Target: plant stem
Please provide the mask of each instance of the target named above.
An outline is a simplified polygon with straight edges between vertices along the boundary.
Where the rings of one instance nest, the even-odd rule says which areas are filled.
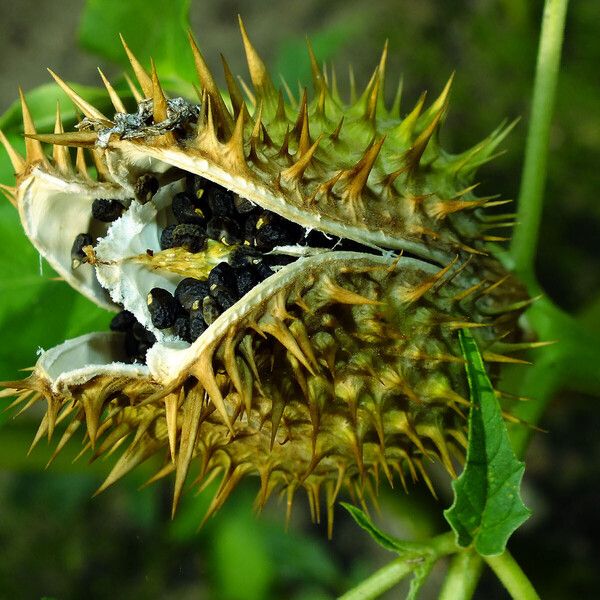
[[[511,253],[516,271],[530,287],[535,285],[534,266],[542,209],[544,188],[546,177],[550,128],[555,100],[568,0],[546,0],[539,45],[530,121],[527,138],[525,157],[518,203],[518,225],[515,230],[511,246]]]
[[[403,558],[398,558],[383,567],[364,580],[357,586],[347,592],[337,600],[368,600],[376,598],[386,591],[390,589],[413,570],[414,565],[409,563]]]
[[[376,598],[394,586],[413,570],[422,560],[431,559],[435,560],[458,550],[455,541],[455,536],[453,532],[448,532],[422,543],[423,556],[401,557],[392,561],[361,582],[357,586],[340,596],[338,600],[370,600]]]
[[[531,583],[518,564],[507,550],[503,554],[493,557],[484,557],[487,563],[498,577],[514,600],[539,600],[539,597]]]
[[[442,588],[439,595],[438,600],[470,600],[474,593],[484,565],[483,560],[480,556],[473,551],[463,551],[456,554],[451,562]]]

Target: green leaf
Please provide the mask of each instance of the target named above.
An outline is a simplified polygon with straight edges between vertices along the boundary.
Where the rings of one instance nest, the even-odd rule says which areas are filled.
[[[195,72],[192,58],[187,39],[190,0],[172,0],[166,3],[161,0],[87,0],[83,13],[79,33],[80,42],[85,48],[98,55],[111,60],[130,70],[130,66],[125,52],[119,40],[119,32],[123,35],[128,45],[143,65],[149,65],[151,56],[154,60],[161,80],[170,89],[177,89],[183,92],[195,94],[189,82],[195,81]]]
[[[428,550],[421,544],[399,540],[383,532],[373,524],[369,517],[361,510],[355,506],[342,502],[341,504],[350,514],[358,525],[368,533],[376,543],[388,550],[403,555],[416,556],[420,556]]]
[[[524,470],[524,463],[517,460],[510,443],[500,409],[475,340],[468,330],[458,332],[463,355],[466,360],[466,371],[471,394],[471,407],[469,417],[469,431],[466,466],[460,477],[452,483],[455,494],[453,505],[443,513],[457,536],[457,543],[462,547],[473,545],[479,554],[490,557],[504,552],[508,538],[531,514],[520,498],[520,485]]]

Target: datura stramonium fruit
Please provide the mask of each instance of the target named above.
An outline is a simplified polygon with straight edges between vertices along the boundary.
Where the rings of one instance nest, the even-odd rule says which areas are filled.
[[[402,482],[422,478],[432,487],[425,465],[438,460],[452,476],[464,453],[468,392],[458,340],[459,328],[472,328],[487,363],[511,361],[505,354],[516,348],[517,320],[528,300],[522,287],[486,249],[486,242],[501,239],[489,233],[507,220],[486,210],[500,201],[474,197],[472,179],[477,166],[488,160],[507,130],[503,127],[465,153],[452,155],[439,148],[437,132],[446,112],[450,83],[427,109],[424,95],[403,119],[399,119],[399,94],[391,109],[384,104],[385,51],[364,92],[346,103],[339,97],[333,72],[320,69],[309,46],[314,93],[278,91],[241,24],[252,87],[239,83],[223,61],[228,94],[221,93],[191,35],[190,43],[201,87],[198,102],[166,97],[153,65],[149,74],[124,43],[141,91],[131,84],[137,107],[130,113],[105,76],[101,75],[117,114],[110,120],[51,73],[85,117],[74,132],[65,133],[58,114],[54,134],[37,134],[23,95],[22,106],[27,155],[24,159],[2,138],[16,171],[16,186],[7,189],[31,242],[62,278],[99,306],[118,312],[109,331],[84,335],[42,353],[30,377],[5,384],[4,396],[16,395],[15,405],[48,404],[35,441],[63,427],[56,454],[82,425],[93,458],[124,447],[102,490],[157,452],[165,461],[153,480],[175,472],[175,508],[192,463],[198,485],[222,477],[208,514],[217,511],[241,477],[257,473],[261,483],[256,505],[260,508],[274,491],[281,492],[290,507],[296,489],[305,488],[314,520],[318,520],[323,496],[331,528],[334,500],[343,488],[359,501],[375,492],[381,476]],[[97,176],[89,176],[85,154],[93,159]],[[52,144],[52,157],[47,156],[41,143]],[[68,147],[77,147],[75,162]]]

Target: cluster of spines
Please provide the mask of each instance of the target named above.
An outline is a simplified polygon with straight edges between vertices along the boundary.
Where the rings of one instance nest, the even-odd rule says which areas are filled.
[[[281,91],[277,92],[262,61],[251,44],[242,25],[242,31],[254,92],[244,84],[240,88],[224,60],[224,67],[233,115],[229,111],[213,78],[191,36],[190,40],[197,70],[202,85],[199,135],[210,135],[238,166],[248,161],[260,162],[259,146],[271,143],[260,113],[270,107],[287,124],[286,108]],[[142,419],[133,426],[125,421],[111,430],[113,413],[100,422],[107,395],[94,389],[91,395],[81,395],[80,404],[73,398],[61,399],[33,379],[27,384],[16,383],[3,396],[22,390],[13,405],[24,404],[20,412],[45,397],[48,403],[48,410],[40,426],[32,447],[45,435],[51,437],[57,424],[74,415],[56,448],[53,459],[84,421],[90,446],[99,455],[113,451],[127,440],[126,432],[135,431],[134,439],[103,486],[107,487],[163,445],[146,444],[149,424]],[[153,402],[163,399],[166,434],[173,462],[158,475],[176,470],[175,506],[181,493],[195,449],[198,428],[214,406],[228,430],[234,435],[234,421],[228,412],[214,372],[212,354],[207,352],[193,368],[201,385],[194,402],[192,393],[182,396],[183,385],[167,392],[146,381],[130,382],[132,405],[139,401],[149,409]],[[100,151],[95,148],[96,134],[92,132],[64,133],[58,108],[54,135],[37,135],[24,95],[20,91],[26,140],[26,158],[21,157],[0,132],[0,140],[6,148],[16,173],[21,176],[33,164],[40,164],[65,176],[89,177],[83,151],[84,147],[91,151],[100,176],[111,180]],[[323,136],[311,139],[306,91],[299,102],[289,91],[290,102],[299,110],[293,130],[288,129],[278,153],[285,154],[290,165],[278,177],[286,182],[301,179],[314,158]],[[426,114],[429,125],[422,129],[402,159],[404,164],[384,177],[390,187],[398,176],[416,172],[446,110],[450,82]],[[346,192],[351,199],[359,197],[373,169],[385,138],[372,139],[361,159],[320,185],[317,193],[326,193],[341,180],[348,181]],[[124,44],[143,94],[131,83],[132,93],[138,102],[144,97],[153,98],[154,118],[157,123],[166,118],[166,98],[153,65],[149,75],[124,42]],[[268,317],[257,324],[263,335],[271,335],[311,373],[314,361],[293,332],[279,317]],[[469,173],[488,158],[508,130],[499,129],[472,150],[455,157],[451,164],[455,173]],[[364,107],[365,120],[375,122],[376,114],[383,106],[383,81],[386,52],[385,48],[381,61],[360,100],[354,95],[353,103]],[[209,461],[205,460],[202,475],[211,480],[223,471],[223,479],[208,514],[217,510],[248,467],[242,464],[209,469]],[[323,116],[328,96],[341,103],[333,74],[330,88],[326,73],[320,71],[309,45],[309,53],[317,102],[316,116]],[[453,199],[430,209],[440,219],[454,212],[494,203],[491,199],[465,200],[461,198],[473,188],[467,188]],[[111,125],[110,121],[52,73],[57,82],[88,119]],[[233,361],[226,359],[227,372],[242,398],[236,417],[250,410],[248,397],[233,354]],[[415,302],[437,286],[448,271],[443,268],[441,275],[406,291],[406,302]],[[336,482],[328,480],[325,485],[328,515],[343,484],[349,482],[341,469]],[[500,283],[480,282],[456,294],[455,300],[461,301],[471,295],[490,294]],[[399,126],[410,140],[424,105],[424,96]],[[319,484],[307,481],[308,472],[301,483],[306,487],[313,516],[319,518]],[[363,488],[369,494],[374,488],[368,478],[350,479],[349,491],[363,501]],[[272,491],[273,481],[267,471],[261,473],[261,489],[256,503],[261,507]],[[124,113],[125,106],[104,74],[100,72],[115,109]],[[334,286],[329,289],[341,301],[361,303],[354,292]],[[413,479],[420,473],[431,488],[431,484],[421,461],[417,459],[408,466]],[[299,482],[291,481],[284,489],[289,507]],[[528,299],[498,308],[498,312],[521,310]],[[417,357],[417,359],[462,362],[460,356]],[[42,150],[41,140],[53,144],[52,165]],[[516,361],[488,351],[485,358],[489,361]],[[343,118],[328,137],[334,142],[339,138],[343,123]],[[66,145],[77,146],[77,160],[74,168]],[[2,186],[10,201],[16,203],[16,189]],[[244,91],[256,108],[254,118],[249,114]],[[245,124],[254,120],[250,140],[245,139]],[[468,405],[468,401],[457,394],[451,405]],[[453,320],[446,324],[451,327],[470,326],[463,321]],[[180,433],[177,422],[177,412],[182,409],[184,417]],[[175,134],[167,133],[160,143],[173,143]],[[292,134],[297,145],[295,154],[288,150]],[[109,436],[96,446],[96,442],[106,431]],[[122,380],[110,383],[122,387],[129,382]],[[522,348],[505,344],[503,351]],[[271,423],[276,433],[280,421],[276,419]],[[489,227],[498,227],[498,222],[491,218]],[[389,468],[381,466],[390,481]],[[404,471],[397,469],[404,485]],[[206,404],[204,389],[212,402]],[[359,470],[362,459],[356,453]],[[415,197],[415,203],[427,200]]]
[[[241,477],[250,471],[258,471],[261,481],[256,507],[261,508],[274,490],[282,485],[289,507],[297,487],[306,488],[313,517],[318,520],[320,487],[325,490],[328,519],[332,518],[333,503],[343,485],[364,504],[364,494],[375,497],[380,469],[392,485],[395,472],[406,489],[406,469],[412,479],[422,478],[435,495],[434,489],[421,458],[405,451],[401,461],[386,460],[383,414],[373,415],[373,424],[380,444],[372,449],[379,456],[366,467],[363,448],[356,433],[349,432],[354,464],[349,473],[348,464],[339,463],[337,477],[319,475],[319,462],[327,457],[319,452],[317,438],[323,416],[319,395],[328,386],[319,372],[332,372],[326,349],[309,338],[304,323],[292,314],[297,309],[309,316],[312,312],[297,291],[283,290],[274,295],[261,310],[262,316],[251,317],[246,325],[263,337],[271,337],[286,354],[305,396],[308,428],[301,434],[311,439],[312,457],[303,474],[291,472],[289,477],[268,460],[258,465],[251,454],[261,448],[247,448],[248,459],[235,462],[224,450],[229,445],[243,445],[247,432],[243,428],[262,400],[255,398],[260,358],[255,353],[251,338],[245,334],[241,340],[231,332],[201,355],[184,379],[165,389],[147,378],[133,379],[101,376],[63,396],[53,393],[46,383],[34,375],[25,381],[4,384],[13,387],[0,395],[18,395],[9,408],[23,405],[18,414],[45,397],[48,408],[32,444],[32,448],[45,436],[52,437],[57,425],[71,417],[50,460],[54,458],[81,426],[85,425],[87,443],[81,453],[92,449],[94,457],[111,454],[133,434],[133,438],[99,491],[105,489],[146,459],[167,446],[172,459],[151,480],[157,480],[175,471],[174,511],[180,497],[193,458],[200,456],[200,475],[196,483],[206,485],[222,472],[223,478],[207,516],[219,508]],[[471,290],[467,296],[450,285],[457,273],[445,268],[419,282],[398,290],[399,300],[409,306],[422,302],[424,298],[445,300],[444,292],[452,287],[451,301],[458,307],[469,296],[473,300],[493,293],[497,286],[493,284]],[[413,428],[404,416],[403,430],[423,458],[437,456],[452,475],[455,471],[445,439],[448,435],[463,448],[467,442],[459,427],[443,432],[435,425]],[[285,392],[263,380],[258,387],[268,405],[266,414],[258,415],[260,432],[266,422],[271,432],[255,433],[269,438],[269,453],[289,436],[285,432],[290,425],[283,418]],[[377,309],[381,301],[348,288],[328,277],[321,277],[318,290],[311,292],[325,302]],[[463,327],[493,327],[494,319],[485,324],[440,313],[431,315],[434,323],[450,332]],[[425,354],[417,349],[406,357],[414,363],[463,364],[465,359],[452,353]],[[395,386],[415,402],[419,402],[419,396],[392,369],[382,373],[371,372],[371,376]],[[443,392],[446,406],[462,419],[469,400],[447,387]],[[484,355],[488,362],[523,362],[494,352],[499,342],[505,352],[520,350],[524,345],[496,341]],[[237,396],[236,405],[223,396],[215,362],[219,362]],[[355,367],[369,373],[373,366],[358,353],[351,359]],[[202,440],[198,436],[202,422],[218,426],[218,432],[209,429]],[[129,400],[127,405],[111,406],[116,392]],[[421,439],[431,439],[436,450],[425,449]],[[357,406],[350,386],[347,406]],[[190,386],[189,375],[197,378],[197,384]]]
[[[314,108],[309,111],[306,89],[299,102],[290,92],[291,102],[298,111],[292,128],[287,112],[292,108],[285,103],[281,89],[277,91],[263,62],[249,40],[240,20],[243,41],[254,91],[243,85],[247,98],[254,103],[254,116],[249,115],[247,100],[224,59],[223,63],[232,111],[228,108],[212,74],[191,35],[190,43],[201,87],[201,113],[197,129],[198,145],[208,152],[212,148],[219,161],[248,180],[254,180],[262,167],[261,149],[270,148],[274,143],[262,118],[264,112],[270,113],[269,128],[286,128],[280,145],[271,150],[289,165],[279,166],[276,173],[270,173],[271,183],[281,191],[293,189],[304,177],[308,167],[320,170],[318,150],[325,136],[332,145],[339,139],[344,123],[344,115],[326,137],[324,131],[313,140],[309,120],[324,121],[327,106],[343,107],[332,72],[330,85],[326,70],[320,71],[309,43],[309,54],[315,95]],[[407,144],[409,148],[397,157],[398,168],[375,167],[386,136],[375,131],[367,137],[365,150],[353,164],[340,168],[326,179],[308,187],[304,202],[308,207],[317,200],[341,199],[350,216],[364,209],[363,195],[368,185],[375,184],[380,198],[391,197],[399,193],[394,184],[400,175],[409,178],[418,173],[427,147],[433,140],[446,111],[452,77],[438,98],[424,112],[424,95],[415,107],[395,128],[393,135]],[[37,162],[51,168],[39,141],[53,143],[53,164],[61,175],[70,176],[74,171],[66,146],[78,147],[76,170],[81,177],[89,178],[82,148],[90,149],[100,179],[112,181],[101,152],[94,146],[98,135],[92,131],[64,133],[59,111],[54,134],[38,135],[21,91],[26,148],[25,160],[10,145],[3,135],[0,139],[7,149],[17,175],[25,173],[27,165]],[[448,199],[433,199],[426,193],[400,192],[409,212],[423,208],[428,216],[439,222],[456,213],[499,204],[494,198],[473,199],[468,197],[474,188],[470,185]],[[361,98],[351,100],[352,104],[346,113],[362,111],[361,122],[376,125],[378,111],[389,115],[396,111],[399,100],[395,100],[390,113],[386,112],[383,94],[387,46]],[[478,166],[491,158],[494,150],[510,129],[502,126],[469,151],[445,160],[443,169],[466,180]],[[131,84],[135,99],[152,98],[155,122],[163,121],[167,114],[167,101],[153,62],[151,73],[147,72],[124,41],[124,46],[142,93]],[[99,124],[110,126],[112,121],[81,97],[56,74],[49,71],[57,83],[86,117]],[[486,230],[512,224],[508,217],[500,222],[487,222],[476,230],[477,241],[500,241],[505,238],[489,234]],[[435,243],[440,236],[433,227],[415,224],[409,233]],[[116,112],[126,111],[124,103],[104,74],[99,72]],[[167,132],[149,144],[169,146],[177,143],[174,132]],[[486,252],[480,247],[455,238],[455,249],[477,253]],[[3,188],[14,204],[15,188]],[[252,127],[248,138],[247,123]]]

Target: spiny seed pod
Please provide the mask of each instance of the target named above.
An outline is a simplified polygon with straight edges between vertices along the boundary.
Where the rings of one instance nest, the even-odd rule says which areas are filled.
[[[365,90],[348,104],[338,94],[332,74],[321,71],[309,46],[314,93],[285,94],[278,90],[241,25],[253,90],[245,97],[225,62],[228,101],[224,99],[192,37],[190,42],[202,90],[198,104],[166,96],[154,67],[150,75],[125,45],[141,90],[136,109],[129,115],[113,87],[104,81],[117,113],[112,120],[81,98],[55,74],[54,78],[86,116],[78,131],[65,133],[59,117],[54,134],[37,134],[23,95],[22,103],[27,155],[24,160],[2,137],[18,176],[12,194],[26,232],[34,245],[68,283],[105,308],[130,311],[136,323],[112,322],[116,331],[84,335],[44,352],[27,380],[6,383],[17,404],[46,400],[48,408],[35,440],[65,426],[57,453],[83,422],[87,444],[93,456],[100,456],[122,443],[125,450],[100,489],[106,488],[150,456],[160,452],[166,461],[154,480],[175,472],[174,508],[193,462],[200,481],[223,477],[207,514],[215,513],[241,478],[252,473],[260,477],[259,508],[276,489],[285,491],[289,508],[296,489],[305,488],[316,521],[324,494],[330,528],[336,496],[344,488],[360,500],[374,492],[381,476],[406,483],[421,477],[431,486],[425,465],[438,459],[452,476],[464,452],[468,389],[456,333],[459,328],[472,327],[487,363],[506,362],[518,334],[517,319],[529,301],[521,286],[486,249],[490,228],[503,224],[485,211],[500,202],[474,197],[472,179],[477,166],[488,160],[508,130],[503,127],[470,150],[456,156],[440,149],[437,134],[446,112],[451,82],[427,109],[422,98],[403,120],[384,101],[386,48]],[[127,207],[99,238],[90,269],[71,269],[72,239],[90,227],[91,206],[100,198],[111,198]],[[173,205],[183,195],[240,231],[235,241],[198,223],[175,223]],[[161,329],[153,309],[157,288],[176,295],[172,327]],[[100,179],[92,182],[85,168],[84,151],[92,153]],[[140,181],[158,181],[158,187],[142,194]],[[78,148],[78,164],[73,167],[67,146]],[[192,279],[203,284],[194,292],[184,290]],[[46,156],[41,142],[52,144],[52,159]]]

